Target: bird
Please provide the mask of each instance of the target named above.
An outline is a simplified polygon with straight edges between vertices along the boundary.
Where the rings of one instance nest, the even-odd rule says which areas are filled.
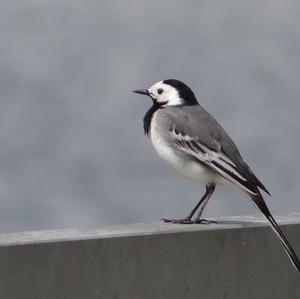
[[[134,93],[148,96],[152,101],[152,105],[143,118],[144,132],[150,137],[152,144],[159,156],[169,164],[173,170],[185,178],[205,184],[206,191],[187,217],[180,219],[163,219],[166,223],[189,224],[208,224],[216,221],[211,221],[201,218],[203,212],[217,185],[233,185],[247,194],[266,218],[279,239],[296,270],[300,273],[300,263],[299,259],[268,208],[262,194],[262,190],[269,195],[271,194],[243,159],[235,143],[214,117],[201,106],[191,88],[181,81],[176,79],[167,79],[155,83],[150,88],[134,90]]]

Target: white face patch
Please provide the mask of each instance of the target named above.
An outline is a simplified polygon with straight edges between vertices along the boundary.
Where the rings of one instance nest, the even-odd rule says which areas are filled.
[[[148,89],[150,96],[154,99],[159,103],[161,103],[165,102],[166,104],[162,106],[174,106],[183,104],[183,99],[181,98],[180,97],[178,92],[177,89],[170,85],[166,84],[163,83],[163,81],[159,81],[153,85]]]

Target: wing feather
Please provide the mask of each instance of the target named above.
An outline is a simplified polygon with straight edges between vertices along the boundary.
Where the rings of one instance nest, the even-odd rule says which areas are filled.
[[[199,137],[195,136],[190,136],[174,128],[171,132],[172,137],[175,139],[175,142],[180,150],[192,156],[213,169],[222,176],[227,179],[233,183],[238,185],[251,194],[256,195],[257,193],[257,188],[247,180],[247,176],[243,175],[239,170],[235,163],[223,152],[221,146],[215,147],[219,150],[212,149],[200,142]]]

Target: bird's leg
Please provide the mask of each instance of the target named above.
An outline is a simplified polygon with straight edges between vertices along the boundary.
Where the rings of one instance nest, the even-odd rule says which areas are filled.
[[[185,224],[204,223],[209,223],[209,221],[204,219],[200,219],[200,217],[208,201],[215,189],[215,184],[213,183],[211,183],[206,185],[206,191],[205,193],[193,209],[187,217],[182,219],[161,219],[165,222],[170,223]],[[196,220],[192,220],[192,218],[200,206],[201,206],[201,209],[197,216]],[[199,215],[199,220],[198,218]],[[201,205],[202,203],[202,207]]]
[[[201,207],[202,212],[203,212],[205,205],[206,205],[208,200],[207,199],[208,196],[211,196],[209,195],[210,191],[210,188],[211,184],[207,184],[206,187],[206,191],[205,193],[194,208],[190,213],[185,219],[190,220],[191,220],[195,213],[198,209],[200,206],[201,206]],[[202,207],[201,205],[201,203],[202,205]],[[203,206],[204,204],[204,207]]]
[[[194,223],[201,224],[217,223],[216,221],[212,221],[204,219],[200,219],[201,216],[209,200],[215,189],[215,185],[213,182],[212,184],[208,184],[206,187],[206,193],[207,195],[204,200],[202,205],[201,206],[196,218],[195,217]]]

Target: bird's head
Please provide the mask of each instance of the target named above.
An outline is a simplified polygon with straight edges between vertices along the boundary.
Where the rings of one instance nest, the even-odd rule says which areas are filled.
[[[135,90],[134,92],[139,94],[143,94],[149,96],[152,100],[154,104],[162,107],[173,106],[194,105],[198,104],[197,100],[192,90],[184,83],[178,80],[174,79],[168,79],[166,80],[157,82],[148,89]]]

